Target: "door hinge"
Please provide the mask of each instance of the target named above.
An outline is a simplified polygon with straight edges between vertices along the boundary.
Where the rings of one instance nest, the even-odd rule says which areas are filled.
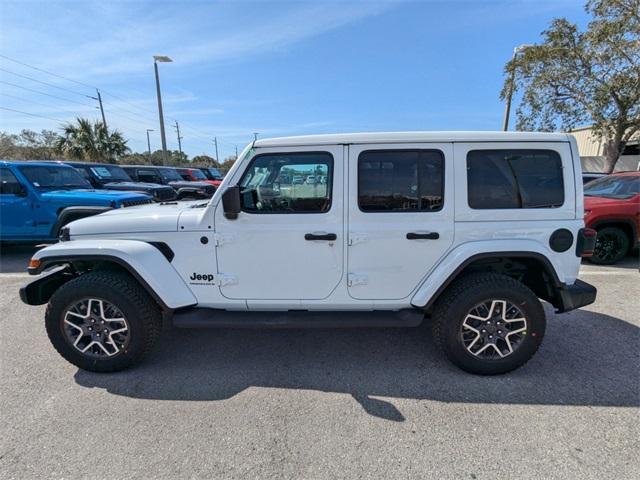
[[[368,240],[368,236],[366,234],[362,233],[350,232],[349,234],[349,238],[348,245],[352,246],[353,245],[360,243],[362,243]]]
[[[235,238],[233,235],[229,234],[215,234],[214,237],[216,246],[220,246],[225,244],[227,243],[231,243]]]
[[[233,285],[238,284],[238,277],[234,275],[224,274],[220,274],[216,275],[216,283],[221,287],[229,285]]]
[[[368,277],[367,275],[350,273],[349,275],[348,273],[348,286],[350,287],[360,285],[367,285],[368,283]]]

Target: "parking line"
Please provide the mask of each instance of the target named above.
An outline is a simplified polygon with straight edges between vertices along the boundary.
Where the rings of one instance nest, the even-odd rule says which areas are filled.
[[[609,275],[630,276],[637,276],[640,272],[638,271],[581,271],[578,276],[589,275]]]

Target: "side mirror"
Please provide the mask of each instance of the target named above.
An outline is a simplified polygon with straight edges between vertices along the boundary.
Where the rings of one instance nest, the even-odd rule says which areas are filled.
[[[241,209],[240,187],[237,185],[227,188],[223,194],[222,199],[223,209],[225,218],[232,220],[237,219]]]

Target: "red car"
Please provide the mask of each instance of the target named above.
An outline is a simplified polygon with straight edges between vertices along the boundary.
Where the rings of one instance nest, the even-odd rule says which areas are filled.
[[[584,188],[585,199],[584,203],[586,227],[595,229],[598,233],[594,253],[590,259],[592,263],[603,264],[612,264],[622,259],[630,250],[638,245],[639,239],[638,234],[640,230],[640,172],[625,172],[610,175],[592,181],[586,184]]]
[[[194,181],[205,182],[213,185],[217,188],[221,183],[221,180],[209,179],[205,175],[201,169],[197,168],[176,168],[176,170],[181,177],[186,180],[190,181]]]

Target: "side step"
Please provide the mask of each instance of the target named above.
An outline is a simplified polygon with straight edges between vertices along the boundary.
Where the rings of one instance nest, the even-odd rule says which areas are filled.
[[[405,309],[397,311],[308,311],[304,310],[278,311],[231,311],[207,308],[191,308],[186,310],[175,312],[173,316],[173,325],[178,328],[333,328],[416,327],[420,325],[424,318],[424,311],[417,309]]]

